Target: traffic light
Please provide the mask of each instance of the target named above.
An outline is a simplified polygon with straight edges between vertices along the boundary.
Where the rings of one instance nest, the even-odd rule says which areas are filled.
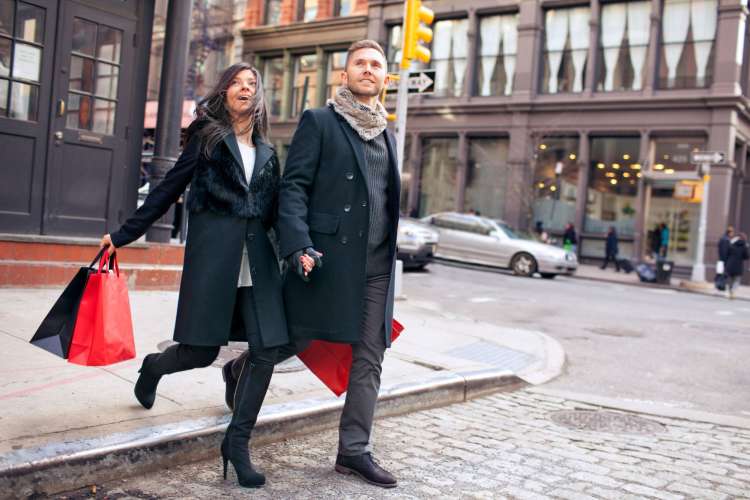
[[[416,58],[425,63],[429,62],[431,58],[431,53],[429,49],[419,44],[421,40],[426,43],[432,42],[433,34],[431,29],[426,26],[432,24],[434,17],[434,12],[430,9],[422,5],[422,0],[406,0],[404,27],[403,53],[401,64],[401,69],[408,69],[412,60]]]

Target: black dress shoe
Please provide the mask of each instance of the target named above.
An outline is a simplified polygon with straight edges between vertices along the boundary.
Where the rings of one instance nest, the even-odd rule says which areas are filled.
[[[361,455],[349,456],[338,454],[336,461],[335,470],[340,473],[345,475],[354,474],[358,476],[368,483],[385,488],[392,488],[397,486],[397,481],[395,477],[376,463],[372,457],[371,453],[368,452]]]
[[[229,360],[222,368],[222,377],[225,383],[225,402],[228,408],[233,411],[234,409],[234,399],[238,380],[234,376],[232,368],[233,360]]]

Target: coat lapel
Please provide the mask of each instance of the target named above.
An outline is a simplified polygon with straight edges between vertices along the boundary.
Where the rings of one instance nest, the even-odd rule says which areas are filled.
[[[346,121],[346,120],[337,113],[331,109],[331,112],[335,114],[344,133],[354,152],[355,158],[369,191],[368,179],[364,157],[364,149],[361,138]]]
[[[242,184],[247,190],[249,187],[245,176],[242,158],[237,141],[236,137],[234,133],[230,133],[224,138],[224,142],[227,146],[233,157],[235,164],[235,169],[239,168],[239,177]]]
[[[254,136],[254,142],[256,149],[255,161],[250,184],[254,182],[262,169],[271,157],[273,154],[273,150],[270,145],[269,145],[256,136]]]

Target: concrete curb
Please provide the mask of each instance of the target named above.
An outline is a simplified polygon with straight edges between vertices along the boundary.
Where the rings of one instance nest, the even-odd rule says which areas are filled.
[[[16,498],[42,494],[50,495],[90,485],[180,464],[218,457],[219,446],[230,415],[218,417],[197,420],[113,436],[107,440],[91,441],[53,445],[34,450],[23,450],[16,455],[16,460],[6,460],[0,466],[0,498]],[[377,411],[377,417],[390,416],[462,402],[497,391],[513,391],[528,384],[510,371],[489,369],[472,372],[443,373],[423,383],[394,385],[381,389]],[[253,446],[336,427],[344,400],[309,399],[298,402],[274,405],[264,408],[253,434]]]

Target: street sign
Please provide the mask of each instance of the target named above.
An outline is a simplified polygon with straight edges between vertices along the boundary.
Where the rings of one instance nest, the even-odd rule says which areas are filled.
[[[429,69],[409,73],[408,86],[408,93],[411,94],[416,93],[423,94],[434,93],[435,69]],[[389,94],[398,92],[398,82],[394,80],[390,80],[389,84],[386,91]]]
[[[712,151],[697,151],[691,152],[690,159],[691,163],[696,164],[724,164],[726,159],[726,155],[722,152]]]

